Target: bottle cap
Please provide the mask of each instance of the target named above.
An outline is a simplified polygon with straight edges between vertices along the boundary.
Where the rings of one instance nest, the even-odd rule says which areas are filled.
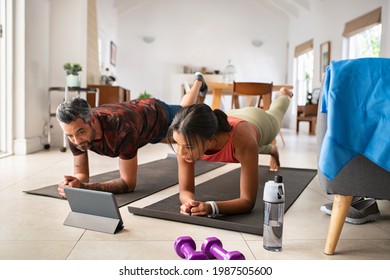
[[[275,176],[275,177],[274,181],[269,181],[265,183],[263,195],[263,200],[267,202],[274,203],[281,203],[285,201],[285,197],[284,184],[281,182],[283,181],[282,176],[279,175]]]
[[[282,183],[283,181],[283,177],[280,175],[276,175],[274,178],[274,182],[278,183]]]

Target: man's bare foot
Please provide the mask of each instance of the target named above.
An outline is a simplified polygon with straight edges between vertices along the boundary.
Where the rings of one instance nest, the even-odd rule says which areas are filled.
[[[278,149],[276,145],[273,145],[273,148],[270,154],[270,171],[278,171],[280,166],[279,156]]]
[[[293,97],[293,93],[286,88],[284,87],[283,86],[280,90],[280,95],[282,95],[290,97],[290,98]]]

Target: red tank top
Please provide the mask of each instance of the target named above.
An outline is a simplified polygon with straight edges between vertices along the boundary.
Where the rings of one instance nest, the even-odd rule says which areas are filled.
[[[236,163],[240,162],[234,157],[234,148],[233,137],[236,128],[239,123],[244,121],[244,120],[230,116],[228,116],[228,121],[231,126],[232,126],[232,130],[229,133],[229,139],[225,146],[219,151],[217,153],[209,155],[204,154],[201,157],[202,160],[214,162],[221,162]]]

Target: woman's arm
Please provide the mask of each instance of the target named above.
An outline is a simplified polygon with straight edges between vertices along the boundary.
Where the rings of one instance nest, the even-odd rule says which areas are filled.
[[[235,158],[241,163],[240,182],[240,196],[239,198],[227,201],[216,201],[219,208],[219,212],[225,214],[237,214],[250,212],[253,208],[255,204],[257,196],[258,188],[258,146],[256,137],[251,129],[250,124],[246,122],[241,122],[236,128],[233,138],[235,154]]]
[[[182,204],[180,209],[181,213],[189,215],[191,214],[191,209],[192,207],[191,202],[194,201],[195,197],[194,184],[195,186],[195,178],[194,163],[186,162],[181,156],[177,155],[178,168],[179,190],[179,197]]]

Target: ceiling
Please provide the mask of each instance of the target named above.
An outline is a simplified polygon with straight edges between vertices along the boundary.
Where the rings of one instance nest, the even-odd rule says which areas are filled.
[[[300,12],[305,11],[310,11],[312,1],[324,1],[322,0],[252,0],[256,3],[262,7],[268,10],[276,16],[288,21],[290,17],[291,18],[299,18]],[[119,15],[127,12],[139,6],[148,3],[154,0],[116,0],[114,5],[117,9]]]

